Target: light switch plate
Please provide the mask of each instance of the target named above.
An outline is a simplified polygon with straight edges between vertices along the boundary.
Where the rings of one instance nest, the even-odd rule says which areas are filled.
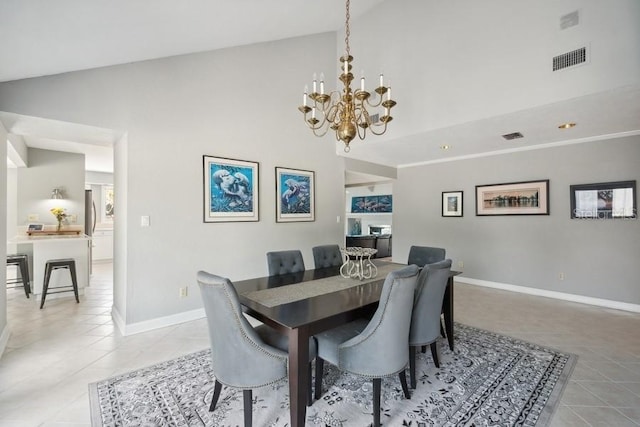
[[[37,214],[29,214],[28,216],[28,220],[29,222],[38,221],[39,219],[39,215]]]
[[[141,227],[149,227],[150,225],[150,217],[145,215],[146,216],[141,216]]]

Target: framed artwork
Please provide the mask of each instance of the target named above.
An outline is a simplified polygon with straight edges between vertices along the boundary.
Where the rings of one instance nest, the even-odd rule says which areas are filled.
[[[442,217],[463,217],[463,191],[451,191],[449,192],[442,192]]]
[[[276,222],[288,222],[315,221],[315,190],[314,172],[280,167],[275,167],[276,179]]]
[[[30,231],[43,231],[44,229],[44,224],[42,223],[29,223],[28,226],[27,230]]]
[[[351,198],[351,213],[392,213],[393,203],[392,195],[377,195],[373,196],[356,196]]]
[[[620,181],[615,182],[574,185],[570,185],[571,218],[590,219],[634,219],[637,217],[636,194],[636,181]]]
[[[259,164],[256,162],[223,158],[203,155],[203,177],[204,181],[203,202],[204,211],[203,216],[204,222],[226,222],[259,221]]]
[[[113,185],[101,185],[102,208],[101,217],[101,222],[105,223],[109,223],[113,222],[114,214],[114,189]]]
[[[541,180],[539,181],[533,181],[486,185],[480,185],[476,186],[476,216],[501,215],[549,215],[549,180]]]

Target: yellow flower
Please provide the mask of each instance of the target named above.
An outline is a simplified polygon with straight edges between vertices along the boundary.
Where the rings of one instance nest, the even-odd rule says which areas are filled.
[[[51,208],[50,211],[56,218],[59,222],[65,219],[67,215],[65,211],[65,209],[58,207],[53,207],[55,208]]]

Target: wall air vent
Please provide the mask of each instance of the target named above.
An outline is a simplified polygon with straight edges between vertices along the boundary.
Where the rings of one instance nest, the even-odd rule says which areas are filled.
[[[572,51],[553,57],[553,71],[557,71],[563,69],[580,64],[585,63],[586,61],[586,55],[587,51],[586,46]]]
[[[515,133],[506,134],[501,136],[506,140],[512,140],[516,139],[523,138],[523,134],[522,134],[519,132],[513,132]]]

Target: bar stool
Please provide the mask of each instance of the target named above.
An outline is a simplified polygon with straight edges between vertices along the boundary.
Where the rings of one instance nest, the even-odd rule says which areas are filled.
[[[43,308],[47,294],[69,292],[74,291],[76,302],[79,303],[77,280],[76,276],[75,259],[54,259],[52,260],[48,260],[45,265],[45,273],[41,303],[40,308],[41,310]],[[50,289],[65,289],[51,292],[49,289],[49,282],[52,271],[58,269],[66,269],[70,272],[72,283],[72,285],[53,287]]]
[[[9,254],[6,258],[6,266],[13,265],[17,266],[20,272],[20,278],[12,279],[7,280],[6,284],[14,284],[21,283],[27,297],[28,299],[31,292],[29,276],[28,259],[28,255],[24,254]],[[13,286],[12,288],[17,288],[21,286]]]

